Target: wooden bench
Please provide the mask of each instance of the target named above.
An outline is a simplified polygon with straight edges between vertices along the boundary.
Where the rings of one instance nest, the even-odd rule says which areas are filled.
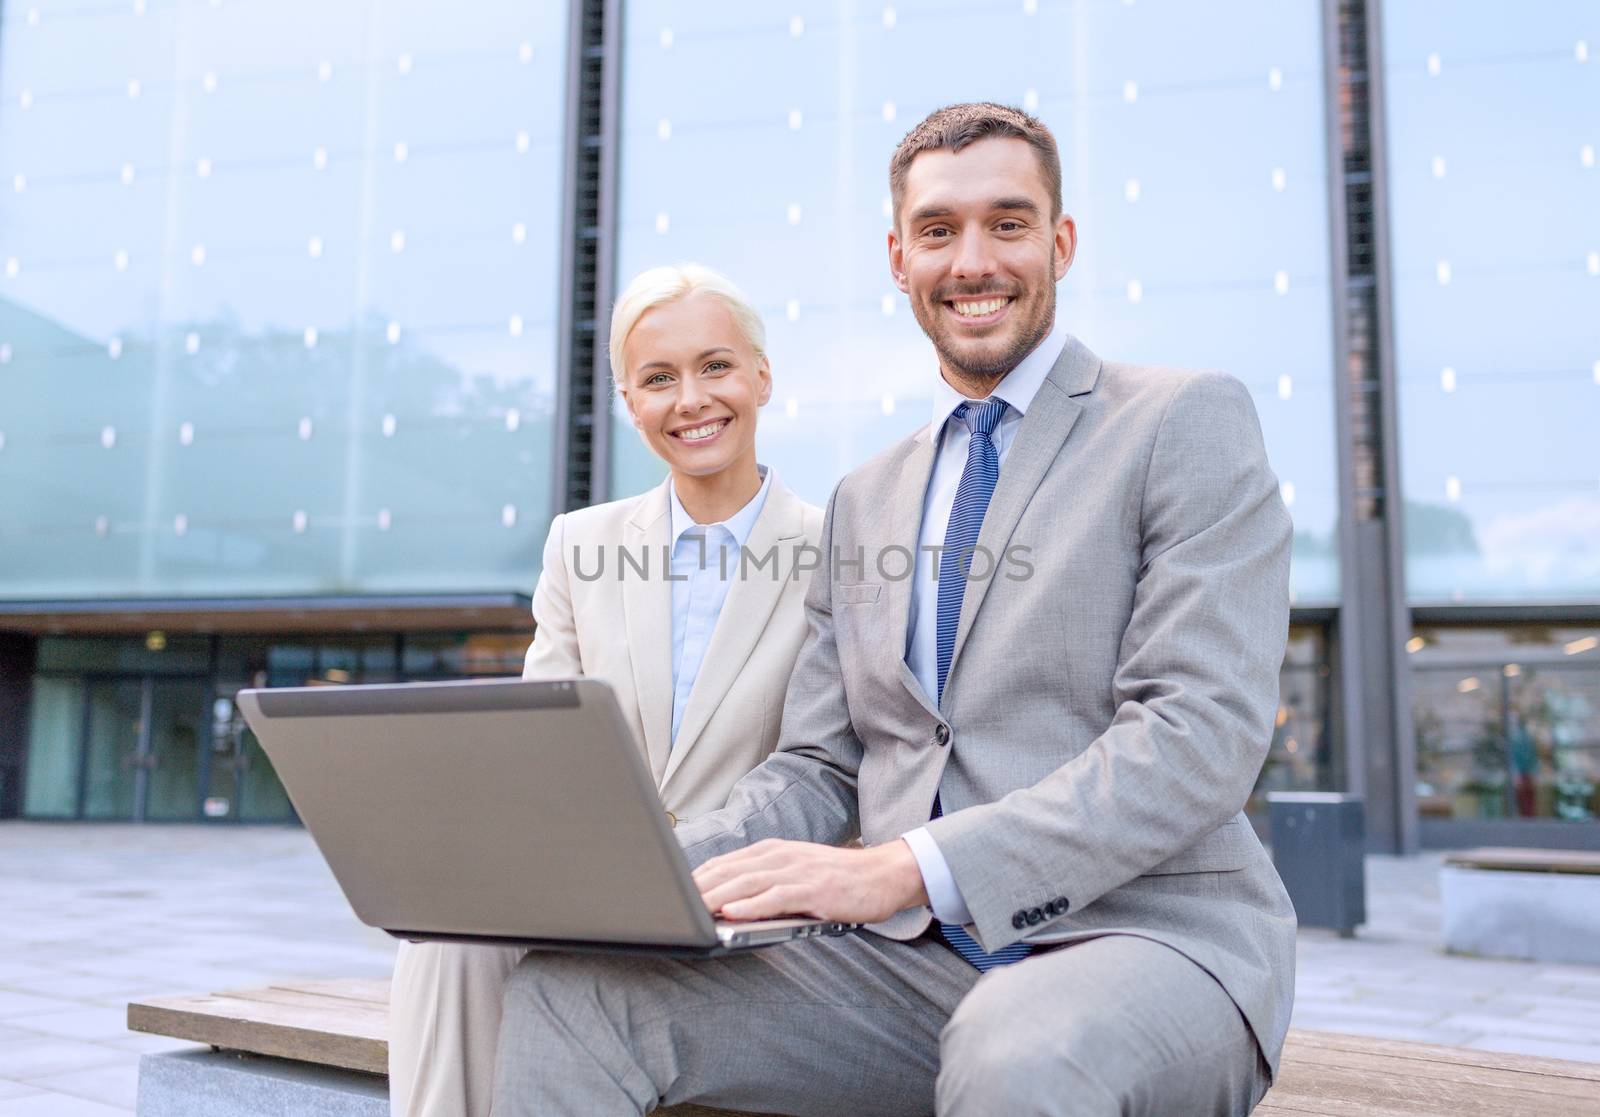
[[[132,1002],[127,1010],[130,1030],[194,1041],[214,1050],[145,1056],[140,1068],[139,1117],[203,1112],[214,1117],[308,1113],[377,1117],[386,1115],[388,980],[344,980],[282,984],[253,990]],[[1511,1117],[1600,1115],[1600,1065],[1509,1055],[1331,1033],[1291,1031],[1278,1082],[1255,1112],[1264,1115],[1339,1115]],[[711,1117],[722,1112],[692,1105],[656,1111],[674,1117]]]
[[[1600,965],[1600,851],[1484,848],[1451,853],[1439,875],[1445,949],[1461,954]]]

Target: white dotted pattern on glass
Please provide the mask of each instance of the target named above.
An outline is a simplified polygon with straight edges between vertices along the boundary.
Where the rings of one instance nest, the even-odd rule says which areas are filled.
[[[20,34],[28,8],[11,9],[0,47],[0,330],[6,350],[0,489],[0,582],[16,597],[532,589],[549,514],[567,6],[479,0],[444,7],[358,3],[172,4],[122,3],[41,5],[38,30]]]

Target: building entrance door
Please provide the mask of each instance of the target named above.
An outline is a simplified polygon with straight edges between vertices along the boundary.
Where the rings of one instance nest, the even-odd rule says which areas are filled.
[[[129,821],[193,819],[199,813],[201,752],[205,741],[208,687],[204,678],[144,675],[88,678],[84,691],[79,818]]]

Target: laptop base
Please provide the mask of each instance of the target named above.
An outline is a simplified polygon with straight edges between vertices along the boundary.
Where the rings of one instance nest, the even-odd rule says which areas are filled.
[[[843,935],[859,929],[860,925],[835,922],[809,922],[801,926],[764,929],[755,923],[749,931],[734,931],[731,940],[708,945],[537,939],[441,932],[406,931],[385,929],[394,938],[412,942],[440,942],[519,947],[532,951],[693,959],[710,958],[812,937]]]

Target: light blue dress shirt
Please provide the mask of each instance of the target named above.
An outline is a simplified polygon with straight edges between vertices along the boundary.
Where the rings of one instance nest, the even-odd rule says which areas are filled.
[[[670,485],[672,604],[672,739],[675,743],[681,720],[732,581],[738,576],[742,548],[746,545],[763,508],[772,482],[772,472],[766,466],[757,466],[763,478],[757,493],[744,507],[725,521],[704,525],[697,524],[681,504],[674,485]]]
[[[907,634],[907,664],[929,698],[937,695],[937,561],[931,548],[942,547],[959,482],[965,467],[971,434],[964,422],[949,422],[954,409],[968,400],[940,376],[936,383],[930,438],[936,447],[935,460],[924,499]],[[999,382],[989,398],[1005,400],[1009,407],[992,437],[1002,468],[1024,415],[1065,347],[1068,336],[1058,317],[1044,340]],[[917,860],[933,913],[943,922],[959,924],[972,923],[971,914],[935,841],[925,827],[903,835]]]

